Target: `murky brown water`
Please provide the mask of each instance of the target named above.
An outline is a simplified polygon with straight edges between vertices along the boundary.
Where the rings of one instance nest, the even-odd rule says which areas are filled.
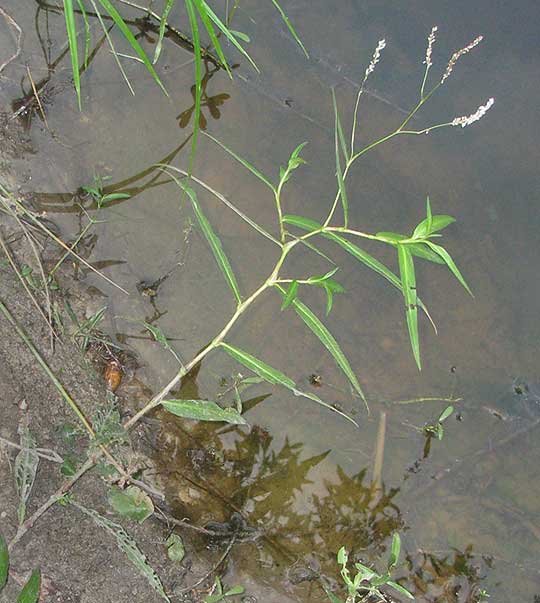
[[[419,601],[474,601],[478,588],[487,588],[494,601],[531,601],[540,591],[540,451],[533,381],[538,380],[539,218],[536,210],[539,125],[537,114],[539,49],[537,39],[538,7],[532,2],[495,6],[490,2],[361,3],[296,0],[283,3],[312,56],[305,60],[268,2],[241,3],[234,26],[250,35],[260,76],[241,63],[232,82],[222,72],[208,74],[204,114],[209,132],[274,176],[298,142],[308,140],[305,165],[287,187],[287,212],[322,217],[335,193],[331,86],[335,86],[346,126],[358,84],[377,41],[385,36],[388,44],[362,104],[359,135],[366,142],[390,129],[416,100],[427,36],[433,24],[440,25],[433,70],[435,78],[453,51],[483,32],[486,41],[461,61],[439,95],[423,110],[414,127],[470,113],[492,95],[496,106],[480,124],[392,142],[365,156],[348,183],[351,223],[366,231],[409,229],[421,219],[426,193],[436,210],[456,215],[458,223],[445,231],[447,245],[476,294],[472,301],[444,270],[427,264],[419,270],[419,288],[440,329],[437,337],[422,318],[423,372],[417,372],[409,348],[401,299],[387,284],[338,253],[341,281],[347,290],[325,322],[341,343],[371,400],[371,417],[349,393],[346,379],[292,313],[280,313],[278,297],[267,295],[235,330],[231,340],[310,388],[310,374],[322,375],[322,387],[315,392],[356,415],[361,430],[283,391],[260,385],[243,393],[254,402],[245,415],[252,429],[202,426],[187,431],[173,421],[163,427],[161,467],[170,477],[170,496],[177,509],[199,521],[227,522],[237,512],[256,532],[245,529],[229,560],[227,582],[242,582],[261,602],[325,600],[316,576],[333,576],[335,553],[343,543],[367,560],[383,554],[395,529],[401,532],[408,560],[401,570]],[[126,318],[156,322],[185,360],[191,358],[221,327],[234,308],[228,290],[185,202],[150,166],[164,160],[186,167],[192,121],[192,66],[189,53],[169,42],[164,45],[161,72],[172,99],[165,98],[135,62],[125,62],[137,94],[132,98],[104,46],[83,78],[84,112],[77,112],[67,57],[59,61],[42,93],[48,125],[34,112],[27,129],[34,151],[19,158],[11,175],[72,238],[79,227],[78,186],[91,183],[94,173],[110,177],[108,184],[134,196],[99,213],[101,220],[85,241],[88,258],[131,293],[123,295],[90,273],[84,277],[98,291],[95,304],[110,306],[108,330],[138,352],[145,366],[144,379],[156,390],[174,374],[175,362]],[[13,2],[6,5],[25,30],[24,54],[3,76],[4,98],[19,99],[29,93],[25,61],[37,83],[62,51],[62,15]],[[259,221],[274,232],[274,205],[263,186],[207,139],[201,139],[194,173]],[[201,190],[205,212],[218,231],[244,291],[251,291],[272,267],[276,251]],[[445,402],[393,406],[382,402],[425,396],[462,397],[440,443],[434,439],[426,459],[424,437],[417,428],[439,417]],[[212,354],[189,387],[210,400],[225,390],[221,380],[239,371],[224,354]],[[380,411],[387,412],[382,494],[371,487]],[[313,258],[302,252],[287,267],[295,275],[312,270]],[[512,387],[518,375],[531,382],[530,404],[517,397]],[[167,275],[152,298],[140,295],[137,284],[154,282]],[[309,305],[323,317],[324,301],[313,294]],[[390,265],[395,259],[386,249],[369,248]],[[44,49],[39,46],[34,23],[38,23]],[[3,29],[3,48],[12,43]]]

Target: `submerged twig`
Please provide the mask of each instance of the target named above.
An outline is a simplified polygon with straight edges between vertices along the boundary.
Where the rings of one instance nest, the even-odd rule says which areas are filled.
[[[0,6],[0,13],[4,18],[9,25],[16,30],[17,34],[16,43],[16,49],[15,53],[6,60],[0,65],[0,73],[12,62],[19,57],[22,47],[23,32],[21,28],[13,18]]]
[[[381,490],[382,486],[382,471],[385,445],[386,423],[386,412],[381,411],[380,415],[374,460],[373,469],[372,486],[375,492]]]

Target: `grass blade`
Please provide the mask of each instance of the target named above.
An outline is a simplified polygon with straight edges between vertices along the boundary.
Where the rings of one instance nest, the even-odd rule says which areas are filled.
[[[210,7],[205,0],[199,0],[207,15],[230,42],[250,63],[259,74],[261,72],[253,60],[223,22],[219,18]]]
[[[71,499],[70,503],[90,518],[100,527],[115,538],[118,547],[134,565],[140,574],[147,579],[153,589],[166,601],[171,603],[156,572],[149,564],[145,555],[138,547],[135,541],[125,531],[122,527],[96,512],[95,510],[87,508]]]
[[[165,33],[165,31],[169,14],[174,4],[175,0],[167,0],[167,3],[165,7],[161,16],[160,23],[159,35],[154,54],[153,63],[155,65],[159,59],[162,49],[162,45]]]
[[[238,303],[242,301],[237,281],[229,261],[223,249],[220,239],[215,233],[210,223],[203,212],[198,202],[195,191],[190,187],[169,173],[170,176],[175,180],[179,187],[187,193],[189,197],[199,224],[216,260]]]
[[[297,280],[293,280],[289,287],[289,288],[284,298],[283,302],[281,306],[281,311],[287,308],[292,302],[296,298],[299,286]]]
[[[232,74],[229,67],[228,62],[224,54],[220,43],[216,35],[210,19],[203,3],[201,0],[193,0],[205,28],[208,34],[220,61],[232,80]]]
[[[77,0],[78,6],[83,18],[84,25],[85,31],[85,37],[84,60],[84,69],[88,69],[88,63],[91,39],[90,27],[86,11],[82,0]]]
[[[231,357],[269,383],[276,385],[281,385],[293,392],[295,396],[305,397],[330,410],[340,415],[358,427],[358,424],[350,417],[322,400],[316,395],[298,390],[294,381],[281,372],[248,353],[227,343],[221,343],[221,346],[228,352]]]
[[[212,421],[225,422],[233,424],[246,424],[245,420],[237,410],[230,408],[225,409],[216,404],[215,402],[203,400],[194,400],[173,399],[169,400],[164,400],[160,403],[167,411],[179,417],[202,421]]]
[[[37,603],[39,598],[40,593],[41,579],[41,574],[39,569],[35,569],[30,576],[30,577],[22,589],[18,597],[17,598],[16,603]]]
[[[266,176],[246,160],[241,157],[234,152],[217,139],[211,135],[206,132],[204,134],[212,140],[222,148],[240,163],[254,175],[270,188],[273,193],[277,192],[274,186]]]
[[[344,143],[343,133],[341,129],[336,99],[334,89],[332,91],[335,119],[335,150],[336,174],[344,218],[344,224],[346,228],[348,224],[348,200],[341,165],[338,140],[340,139],[340,130],[341,132],[341,138],[343,145]],[[346,147],[344,147],[344,152],[346,158]]]
[[[363,392],[357,378],[339,345],[331,333],[310,309],[298,299],[293,299],[292,304],[297,313],[307,326],[317,337],[330,353],[334,359],[336,363],[346,375],[354,389],[361,397],[366,404],[367,409],[367,403]],[[285,294],[285,290],[279,284],[277,287],[282,294]]]
[[[332,91],[333,103],[335,118],[335,127],[336,133],[340,143],[343,154],[348,163],[350,156],[347,147],[343,131],[338,109],[337,102],[335,94],[335,90],[333,87]]]
[[[194,124],[193,133],[188,171],[188,182],[191,175],[193,165],[195,157],[197,143],[200,130],[201,101],[202,97],[202,67],[201,50],[199,30],[194,7],[192,0],[185,0],[185,4],[189,19],[191,28],[194,51],[195,71],[195,89]]]
[[[9,554],[6,542],[2,534],[0,532],[0,590],[3,588],[7,581],[8,574],[9,568]]]
[[[77,41],[77,34],[73,4],[72,0],[63,0],[65,20],[71,59],[74,85],[76,91],[79,109],[80,111],[82,108],[80,80]]]
[[[474,296],[471,290],[467,284],[464,278],[449,253],[441,246],[437,245],[430,241],[426,241],[426,244],[436,253],[442,258],[450,270],[462,285],[473,298]]]
[[[397,244],[399,267],[403,292],[406,308],[406,316],[409,335],[414,357],[419,370],[421,370],[421,365],[419,345],[418,320],[417,311],[417,297],[415,271],[412,256],[406,245]]]
[[[131,31],[119,13],[109,0],[99,0],[99,2],[107,12],[128,42],[141,60],[152,77],[166,95],[168,97],[168,93],[161,81],[148,57]]]
[[[309,58],[309,55],[295,30],[291,22],[288,17],[284,11],[281,7],[277,0],[271,0],[279,12],[283,20],[289,31],[294,38],[297,43],[301,48],[307,58]]]

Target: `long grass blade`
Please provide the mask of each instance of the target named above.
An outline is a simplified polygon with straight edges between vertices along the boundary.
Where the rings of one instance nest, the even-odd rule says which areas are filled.
[[[232,74],[227,60],[224,54],[220,43],[216,35],[214,28],[206,10],[206,8],[201,0],[193,0],[203,24],[209,36],[213,46],[223,66],[232,80]]]
[[[7,581],[9,570],[9,554],[6,542],[1,532],[0,534],[0,590],[3,588]]]
[[[37,603],[39,598],[40,593],[41,581],[41,574],[39,568],[33,570],[33,571],[25,585],[23,587],[17,598],[16,603]]]
[[[76,91],[79,109],[82,110],[81,92],[79,66],[77,39],[77,34],[73,4],[73,0],[63,0],[65,20],[71,59],[74,85]]]
[[[167,20],[171,10],[174,4],[175,0],[167,0],[167,2],[160,19],[160,27],[159,31],[158,40],[156,44],[156,48],[154,53],[153,64],[156,64],[161,54],[163,41],[167,24]]]
[[[349,161],[350,156],[348,151],[346,142],[339,114],[339,110],[337,105],[337,101],[334,88],[332,88],[333,105],[335,118],[335,129],[337,137],[339,140],[342,152],[346,160]]]
[[[298,299],[294,299],[291,303],[295,310],[302,320],[328,350],[336,363],[346,375],[355,391],[359,394],[368,409],[366,399],[358,380],[351,367],[349,362],[335,339],[331,333],[312,311],[302,302]],[[278,284],[277,289],[285,296],[287,292]]]
[[[340,140],[340,132],[341,128],[335,94],[334,90],[332,90],[333,101],[335,117],[335,152],[336,174],[343,213],[344,219],[344,226],[348,227],[348,200],[341,165],[340,154],[338,141]],[[341,138],[344,145],[343,134],[341,131]],[[347,157],[346,152],[346,146],[345,149],[345,157]]]
[[[406,316],[409,335],[412,349],[415,360],[419,370],[421,370],[421,364],[419,344],[418,322],[417,309],[417,296],[415,271],[412,256],[406,245],[397,244],[398,256],[398,261],[404,298],[406,307]]]
[[[257,72],[260,72],[259,68],[247,52],[237,40],[235,36],[231,33],[227,27],[214,12],[205,0],[200,0],[200,2],[207,15],[230,42],[250,63]]]
[[[90,26],[88,18],[84,4],[82,0],[77,0],[78,6],[83,18],[85,33],[84,61],[84,69],[86,70],[88,67],[88,62],[90,50],[91,40]]]
[[[246,160],[237,154],[213,136],[206,132],[204,134],[212,140],[222,148],[260,180],[270,188],[273,193],[277,192],[274,186],[266,176]]]
[[[194,123],[193,133],[188,171],[189,171],[188,180],[190,178],[194,162],[198,138],[200,130],[201,101],[202,97],[202,67],[201,50],[199,30],[195,10],[193,4],[193,0],[185,0],[185,4],[189,19],[192,36],[194,50],[195,72],[195,90]]]
[[[274,368],[248,353],[227,343],[221,343],[221,345],[231,357],[269,383],[276,385],[280,385],[290,390],[296,396],[305,397],[330,410],[340,415],[358,427],[358,424],[350,417],[322,400],[317,396],[308,392],[304,392],[297,389],[295,382],[280,371]]]
[[[160,79],[148,57],[118,11],[116,9],[109,0],[99,0],[100,3],[107,12],[128,42],[141,60],[152,77],[166,95],[168,96],[168,93]]]
[[[230,287],[238,303],[242,301],[237,281],[229,261],[223,249],[221,241],[214,231],[210,223],[201,208],[194,190],[171,174],[169,174],[176,182],[181,189],[189,196],[193,209],[202,231],[210,247],[218,265]]]
[[[275,7],[276,7],[289,31],[294,38],[297,43],[301,48],[307,58],[309,58],[309,54],[301,41],[297,33],[290,20],[280,5],[277,0],[272,0]]]

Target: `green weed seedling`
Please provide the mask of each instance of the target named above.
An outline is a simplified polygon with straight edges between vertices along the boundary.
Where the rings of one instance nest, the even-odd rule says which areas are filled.
[[[37,603],[39,598],[40,591],[41,577],[40,571],[37,567],[32,573],[20,592],[16,600],[16,603]],[[0,593],[7,583],[9,571],[9,554],[6,542],[2,534],[0,534]]]
[[[399,534],[395,533],[393,537],[391,551],[386,571],[380,574],[371,568],[360,563],[355,563],[356,574],[352,578],[348,565],[348,553],[344,547],[340,549],[337,555],[338,564],[341,565],[341,575],[348,594],[345,602],[329,590],[325,589],[331,603],[360,603],[370,601],[384,603],[388,603],[388,598],[381,589],[388,586],[409,599],[414,599],[413,595],[401,585],[391,579],[391,572],[395,567],[399,558],[401,545]]]
[[[223,600],[228,597],[243,594],[245,590],[243,586],[239,585],[235,586],[230,589],[226,591],[223,590],[223,586],[219,577],[216,576],[214,585],[213,589],[213,593],[205,597],[204,602],[207,603],[216,603]]]
[[[453,406],[448,406],[441,414],[435,423],[431,424],[426,424],[423,429],[425,434],[430,437],[435,437],[439,440],[442,440],[444,433],[443,423],[453,414],[454,410]]]
[[[99,209],[111,201],[125,199],[129,199],[131,195],[127,193],[104,193],[104,181],[108,179],[108,177],[102,177],[98,175],[94,175],[93,185],[83,186],[80,188],[91,197],[96,203]]]

